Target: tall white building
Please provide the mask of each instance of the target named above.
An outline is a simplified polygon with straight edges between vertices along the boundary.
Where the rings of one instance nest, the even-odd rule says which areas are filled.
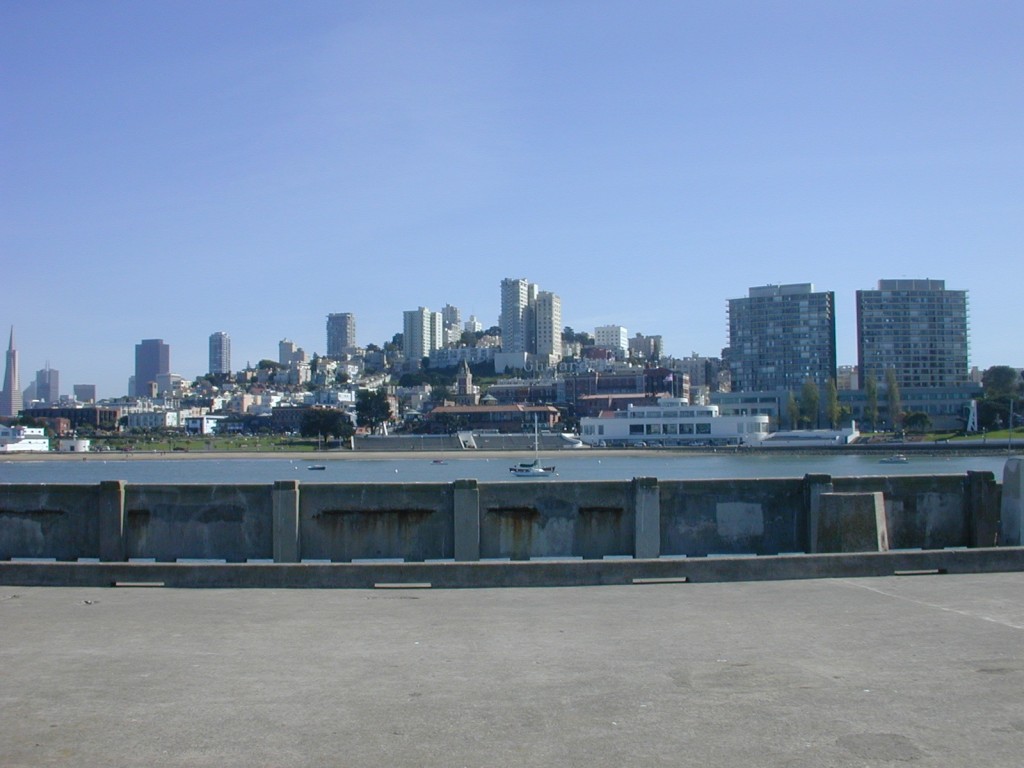
[[[231,370],[230,352],[231,348],[230,339],[229,334],[219,331],[212,334],[209,338],[209,373],[214,374],[229,374]]]
[[[628,337],[628,332],[625,327],[614,325],[608,325],[595,328],[594,336],[595,346],[614,351],[620,356],[624,356],[628,349],[629,342]]]
[[[562,322],[560,297],[549,291],[538,291],[533,316],[535,331],[535,344],[532,352],[549,364],[556,364],[562,357]]]
[[[551,365],[561,360],[561,299],[554,293],[540,290],[538,285],[529,283],[525,278],[505,278],[501,284],[501,313],[499,324],[502,333],[501,354],[496,357],[496,368],[503,369],[524,367],[532,357],[541,364]]]
[[[507,278],[501,281],[501,313],[499,322],[502,338],[502,351],[508,353],[522,353],[528,351],[529,335],[530,305],[535,301],[539,286],[532,284],[524,278],[517,279]]]
[[[407,361],[412,362],[418,362],[435,350],[443,347],[443,318],[441,313],[433,312],[426,308],[420,307],[415,310],[411,310],[403,312],[403,352]]]

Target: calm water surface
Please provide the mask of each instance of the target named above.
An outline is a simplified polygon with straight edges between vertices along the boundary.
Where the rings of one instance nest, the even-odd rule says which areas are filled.
[[[305,482],[448,482],[458,479],[476,479],[482,482],[530,482],[510,475],[508,467],[523,458],[518,455],[499,458],[453,457],[438,465],[423,456],[405,455],[377,459],[331,458],[330,453],[299,460],[275,458],[215,458],[170,460],[119,458],[106,461],[73,459],[0,461],[0,483],[96,483],[106,480],[123,480],[130,483],[270,483],[277,480],[295,479]],[[1007,455],[989,456],[912,456],[907,464],[879,464],[879,456],[851,455],[757,455],[715,454],[684,455],[653,452],[648,455],[619,455],[566,452],[545,455],[544,463],[556,465],[557,479],[570,481],[654,477],[664,480],[699,479],[800,477],[808,473],[823,473],[838,476],[925,474],[961,474],[967,471],[992,471],[1000,482]],[[311,463],[325,466],[323,471],[309,471]]]

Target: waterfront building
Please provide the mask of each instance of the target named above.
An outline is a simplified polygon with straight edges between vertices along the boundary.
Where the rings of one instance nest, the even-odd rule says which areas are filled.
[[[968,298],[965,290],[946,290],[944,280],[918,279],[879,280],[877,290],[860,290],[856,292],[858,361],[862,385],[870,376],[883,385],[889,368],[895,371],[896,381],[901,390],[916,387],[956,387],[969,382]]]
[[[153,396],[156,392],[157,381],[160,376],[170,373],[170,347],[161,339],[145,339],[135,346],[135,371],[132,395],[136,397],[142,397]]]
[[[659,398],[654,405],[628,405],[625,410],[603,412],[597,416],[585,416],[580,419],[580,439],[587,445],[660,446],[711,445],[757,445],[768,436],[769,418],[764,415],[722,416],[716,406],[691,406],[681,398]]]
[[[983,392],[980,385],[967,384],[959,387],[921,387],[900,389],[901,404],[904,412],[920,412],[928,415],[933,430],[963,429],[972,400],[981,399]],[[773,428],[797,429],[799,425],[790,423],[787,405],[789,392],[777,390],[770,391],[718,392],[710,394],[712,403],[718,406],[723,415],[763,414],[770,417]],[[872,424],[868,411],[867,393],[862,389],[839,389],[837,393],[839,405],[863,430],[870,430],[891,427],[892,422],[888,410],[888,400],[884,388],[880,386],[877,398],[877,417]],[[820,398],[820,407],[824,409],[824,398]]]
[[[215,375],[225,375],[231,373],[231,349],[230,336],[225,332],[219,331],[212,334],[209,338],[209,373]]]
[[[423,357],[429,357],[432,351],[442,347],[443,321],[441,313],[434,312],[424,307],[420,307],[415,310],[411,310],[403,312],[403,353],[408,364],[418,367]]]
[[[504,434],[518,434],[532,431],[537,423],[541,430],[552,430],[559,421],[560,413],[555,407],[547,405],[507,405],[481,404],[479,405],[463,405],[441,406],[432,409],[426,416],[426,424],[433,433],[449,433],[453,430],[493,432]]]
[[[901,407],[904,413],[926,413],[932,429],[937,431],[965,429],[973,401],[981,399],[984,395],[982,385],[969,382],[959,386],[899,387]],[[867,412],[867,393],[862,389],[838,391],[839,405],[848,408],[854,420],[865,429],[892,428],[893,422],[889,413],[888,398],[884,386],[879,386],[877,400],[878,417],[876,424],[871,424]]]
[[[22,393],[20,385],[18,352],[15,348],[13,325],[10,330],[9,345],[6,354],[6,362],[3,389],[0,395],[0,416],[11,417],[17,417],[23,406]]]
[[[52,407],[26,408],[21,411],[26,417],[46,420],[52,422],[59,420],[67,422],[69,429],[75,430],[85,427],[110,431],[118,428],[118,421],[122,413],[116,408],[111,408],[93,406],[75,407]]]
[[[327,347],[326,356],[338,359],[342,358],[348,350],[356,346],[356,326],[355,315],[351,313],[332,313],[327,316]]]
[[[49,440],[45,435],[45,429],[41,427],[11,426],[0,425],[0,453],[33,452],[48,452],[50,448]]]
[[[835,301],[833,292],[816,292],[812,284],[752,286],[747,297],[728,300],[729,346],[726,351],[733,391],[784,390],[798,392],[809,378],[823,392],[836,374]]]

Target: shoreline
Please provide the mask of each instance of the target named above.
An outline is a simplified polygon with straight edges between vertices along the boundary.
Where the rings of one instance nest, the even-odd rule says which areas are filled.
[[[350,450],[310,451],[121,451],[78,453],[42,452],[19,452],[0,455],[0,462],[46,461],[51,462],[76,461],[109,462],[234,460],[282,460],[315,463],[360,460],[418,460],[501,459],[533,456],[535,452],[527,450],[475,450],[457,451],[432,449],[426,450],[354,451]],[[942,445],[898,444],[833,447],[720,448],[716,449],[630,448],[597,448],[542,450],[538,454],[547,459],[563,456],[583,455],[601,457],[628,456],[724,456],[747,455],[751,456],[782,455],[874,455],[898,453],[934,456],[958,456],[967,455],[986,456],[1013,455],[1024,451],[1024,445],[1018,439],[1011,450],[1005,445]]]

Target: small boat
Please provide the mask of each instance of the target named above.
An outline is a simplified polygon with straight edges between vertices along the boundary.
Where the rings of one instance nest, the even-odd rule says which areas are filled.
[[[555,474],[555,466],[545,466],[540,463],[539,458],[531,462],[523,462],[510,467],[510,472],[517,476],[545,476]]]
[[[902,454],[894,454],[894,455],[881,459],[878,463],[887,464],[897,464],[908,463],[909,460],[908,457]]]
[[[555,474],[555,466],[545,466],[540,462],[539,455],[539,430],[536,415],[534,416],[534,451],[535,457],[533,461],[529,462],[521,462],[510,467],[510,472],[517,476],[526,477],[549,476]]]
[[[431,463],[435,465],[445,465],[449,462],[443,459],[433,459]]]
[[[321,471],[326,469],[326,465],[321,465],[317,464],[319,465],[310,465],[306,468],[309,470],[319,470]]]

